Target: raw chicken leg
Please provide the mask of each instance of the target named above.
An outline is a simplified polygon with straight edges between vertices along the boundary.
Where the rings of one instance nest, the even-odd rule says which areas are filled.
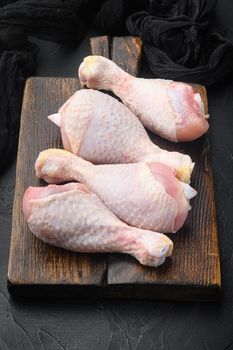
[[[207,117],[204,112],[204,106],[200,94],[194,92],[192,87],[186,84],[169,80],[135,78],[124,71],[113,62],[101,56],[89,56],[84,59],[79,68],[79,77],[81,82],[90,88],[109,90],[113,91],[134,114],[141,120],[142,124],[150,130],[167,139],[173,141],[188,141],[196,139],[205,133],[208,129]]]
[[[47,117],[61,127],[61,132],[64,148],[69,151],[95,164],[116,163],[132,163],[142,161],[151,161],[160,162],[169,166],[176,170],[176,176],[181,180],[189,183],[193,165],[191,158],[187,155],[176,152],[170,152],[161,149],[152,143],[141,123],[133,113],[121,103],[109,95],[93,90],[79,90],[61,107],[58,114]]]
[[[74,251],[83,252],[111,252],[128,253],[135,257],[142,264],[156,267],[160,265],[164,262],[166,257],[171,255],[173,247],[172,241],[164,235],[159,233],[133,228],[120,221],[117,217],[110,212],[95,194],[91,192],[84,184],[71,183],[63,186],[51,185],[47,187],[29,187],[24,196],[23,203],[23,210],[26,219],[32,232],[40,239],[47,243],[60,247]]]
[[[133,226],[159,232],[176,232],[183,224],[187,216],[189,205],[185,195],[188,199],[193,197],[197,193],[189,185],[182,183],[177,180],[169,167],[159,163],[140,163],[126,164],[104,165],[95,165],[82,159],[67,151],[55,149],[50,149],[40,153],[35,165],[36,173],[38,177],[42,178],[49,183],[61,183],[76,180],[85,184],[94,192],[95,192],[110,210],[123,221]]]

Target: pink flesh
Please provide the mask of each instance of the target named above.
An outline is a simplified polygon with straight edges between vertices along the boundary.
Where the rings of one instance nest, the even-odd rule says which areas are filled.
[[[204,114],[201,109],[201,106],[198,101],[195,100],[195,93],[192,88],[192,87],[185,84],[173,82],[171,85],[171,89],[168,89],[168,93],[172,100],[172,105],[176,113],[181,117],[182,121],[177,123],[176,134],[178,141],[190,141],[196,139],[202,135],[208,130],[209,126]]]
[[[172,171],[169,167],[160,163],[156,163],[154,162],[152,163],[147,163],[150,168],[150,169],[154,176],[155,180],[159,181],[164,187],[167,193],[175,199],[177,203],[179,210],[175,220],[174,229],[176,231],[182,227],[187,216],[188,212],[188,206],[187,201],[184,196],[178,180],[177,180]]]
[[[34,187],[30,186],[26,191],[23,198],[23,212],[25,216],[26,219],[28,220],[31,214],[31,200],[46,198],[47,197],[54,194],[57,194],[69,191],[76,189],[80,191],[88,193],[90,192],[87,186],[83,184],[75,183],[68,183],[70,184],[62,185],[49,185],[45,187]]]

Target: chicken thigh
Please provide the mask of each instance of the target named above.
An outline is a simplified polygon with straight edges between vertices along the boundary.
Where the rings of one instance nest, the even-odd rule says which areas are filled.
[[[124,71],[110,60],[101,56],[89,56],[84,59],[79,68],[79,77],[81,82],[89,88],[109,90],[113,91],[123,102],[140,120],[144,126],[153,132],[167,139],[175,142],[180,141],[188,141],[196,139],[205,133],[208,129],[207,115],[205,115],[203,102],[199,93],[195,93],[192,87],[187,84],[168,80],[135,78]]]
[[[196,193],[189,185],[179,182],[174,175],[169,167],[159,163],[150,162],[146,163],[118,164],[106,165],[95,165],[82,159],[67,151],[55,149],[50,149],[40,153],[37,159],[35,166],[37,176],[43,179],[49,183],[61,183],[75,180],[85,184],[92,190],[117,217],[128,224],[136,227],[164,233],[169,232],[176,232],[183,225],[188,213],[189,205],[188,200],[193,197]]]
[[[135,257],[141,264],[155,267],[160,265],[164,262],[166,257],[171,255],[173,247],[172,241],[164,235],[159,233],[135,228],[129,226],[119,220],[116,216],[112,214],[96,195],[89,190],[84,184],[71,183],[66,185],[50,185],[46,187],[29,187],[24,196],[23,203],[23,209],[25,217],[32,232],[40,239],[47,243],[70,250],[80,252],[111,252],[126,253]]]
[[[178,178],[182,181],[189,182],[192,170],[194,165],[190,157],[181,153],[175,152],[170,152],[161,149],[152,143],[143,126],[134,114],[121,103],[114,98],[106,94],[93,90],[79,90],[60,108],[59,113],[47,117],[61,128],[62,141],[65,149],[95,164],[116,163],[132,163],[142,161],[151,161],[160,162],[169,166],[174,169]]]

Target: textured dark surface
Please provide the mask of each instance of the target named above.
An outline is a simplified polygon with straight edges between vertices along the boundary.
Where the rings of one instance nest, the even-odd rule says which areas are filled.
[[[6,286],[9,240],[11,228],[11,216],[15,179],[15,164],[0,178],[0,334],[0,343],[1,349],[20,350],[81,350],[119,350],[153,350],[187,350],[233,350],[233,344],[233,240],[233,186],[232,182],[233,162],[233,73],[224,80],[208,89],[209,107],[211,118],[211,129],[213,162],[221,259],[222,277],[222,294],[219,303],[187,303],[119,301],[74,301],[36,300],[32,301],[27,299],[13,300],[9,297]],[[88,51],[87,38],[76,51],[70,52],[54,44],[40,42],[41,50],[37,75],[64,76],[73,76],[77,70],[77,66]],[[233,4],[231,0],[220,0],[218,6],[217,20],[233,43]]]

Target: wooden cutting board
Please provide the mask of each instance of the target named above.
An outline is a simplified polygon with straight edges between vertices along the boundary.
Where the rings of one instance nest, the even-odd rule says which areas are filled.
[[[209,158],[210,152],[208,134],[194,142],[180,144],[170,143],[150,134],[154,142],[170,150],[177,150],[190,154],[196,164],[192,175],[192,185],[198,192],[197,197],[192,200],[192,210],[183,228],[178,233],[170,235],[174,243],[174,253],[161,267],[157,268],[144,267],[130,256],[118,254],[85,254],[75,253],[47,245],[38,239],[30,232],[22,213],[22,200],[24,192],[28,186],[46,185],[35,177],[34,163],[40,151],[54,147],[62,147],[59,129],[45,117],[55,112],[80,86],[77,78],[29,78],[26,84],[23,102],[17,164],[16,183],[14,203],[8,273],[8,290],[15,295],[65,297],[72,296],[76,297],[97,298],[105,297],[116,298],[132,298],[201,301],[215,300],[219,294],[220,288],[220,269],[214,196],[211,164]],[[99,54],[111,58],[122,67],[135,76],[138,72],[141,53],[141,43],[139,39],[130,37],[122,38],[115,38],[110,42],[108,37],[91,38],[91,50],[93,54]],[[206,92],[204,86],[194,85],[195,89],[200,92],[205,102],[205,107],[207,112],[207,101]]]

